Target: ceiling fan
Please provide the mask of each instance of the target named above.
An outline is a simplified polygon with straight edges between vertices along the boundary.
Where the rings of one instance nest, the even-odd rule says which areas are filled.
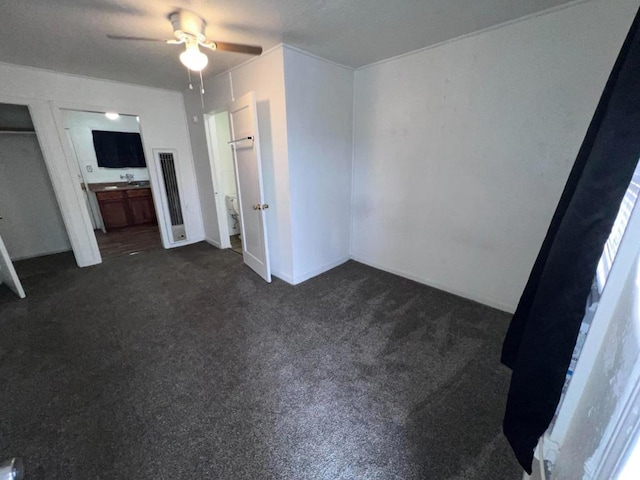
[[[170,14],[168,18],[173,26],[175,39],[165,40],[161,39],[131,36],[107,35],[108,38],[118,40],[156,41],[174,45],[184,45],[185,49],[179,56],[181,62],[189,71],[200,72],[208,65],[208,56],[200,51],[200,47],[212,50],[240,53],[252,55],[260,55],[263,47],[208,40],[205,35],[206,21],[198,15],[188,10],[180,10]]]

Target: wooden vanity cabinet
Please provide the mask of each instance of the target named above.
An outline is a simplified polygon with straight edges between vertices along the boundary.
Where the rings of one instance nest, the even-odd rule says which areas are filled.
[[[147,188],[131,190],[125,190],[127,196],[129,209],[131,214],[131,224],[136,225],[155,224],[157,222],[154,205],[151,195],[151,191]]]
[[[124,190],[116,190],[112,191],[103,191],[95,192],[105,228],[106,230],[124,227],[128,226],[130,222],[129,217],[127,201]]]
[[[157,223],[154,205],[150,188],[136,188],[134,189],[122,189],[106,191],[95,191],[104,224],[106,230],[138,225],[149,225]]]

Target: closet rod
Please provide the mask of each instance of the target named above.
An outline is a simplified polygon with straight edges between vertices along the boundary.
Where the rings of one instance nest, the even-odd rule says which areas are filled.
[[[35,130],[0,130],[0,134],[25,134],[29,135],[36,134]]]
[[[226,143],[230,144],[233,144],[241,141],[250,140],[254,140],[254,137],[252,136],[246,136],[248,137],[244,137],[237,139],[232,140]]]

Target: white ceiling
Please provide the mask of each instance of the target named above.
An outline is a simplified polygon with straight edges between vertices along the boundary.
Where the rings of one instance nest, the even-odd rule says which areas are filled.
[[[189,9],[203,16],[208,24],[206,35],[213,40],[263,45],[264,50],[283,42],[344,65],[358,67],[424,47],[569,2],[565,0],[179,0],[20,0],[3,2],[0,36],[0,61],[101,78],[179,90],[186,88],[186,72],[177,59],[181,47],[151,42],[116,41],[105,38],[109,34],[172,38],[172,27],[166,16],[178,8]],[[211,51],[209,65],[204,73],[208,78],[247,60],[245,55]]]

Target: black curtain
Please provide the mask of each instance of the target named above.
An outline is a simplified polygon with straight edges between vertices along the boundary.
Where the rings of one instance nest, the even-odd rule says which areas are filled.
[[[114,168],[139,168],[146,167],[146,163],[142,145],[140,133],[134,133],[92,130],[93,142],[98,164],[99,167]]]
[[[598,262],[627,188],[640,157],[640,11],[636,17],[616,62],[569,177],[503,344],[502,362],[513,370],[503,426],[504,432],[523,468],[530,474],[534,450],[539,439],[549,426],[558,404]]]

